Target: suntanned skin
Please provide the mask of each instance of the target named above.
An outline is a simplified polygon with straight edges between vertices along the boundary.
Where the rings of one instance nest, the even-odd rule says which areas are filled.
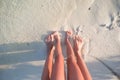
[[[44,67],[42,75],[41,80],[51,80],[51,76],[53,64],[53,58],[54,50],[54,46],[52,40],[53,40],[53,36],[51,35],[49,35],[46,39],[45,41],[47,46],[47,54],[48,52],[47,56]]]
[[[67,67],[68,71],[67,69],[68,73],[67,71],[68,75],[67,76],[68,80],[84,80],[81,70],[80,70],[76,60],[74,51],[70,42],[69,39],[68,39],[71,33],[67,31],[66,33],[65,44],[66,42],[67,55],[68,59],[67,57]]]
[[[82,49],[83,42],[82,38],[77,35],[75,35],[74,42],[74,50],[77,61],[77,63],[79,67],[79,68],[81,71],[83,75],[84,79],[85,80],[92,80],[92,78],[85,63],[82,57],[81,51]]]
[[[64,69],[64,58],[62,53],[61,42],[59,34],[56,32],[55,32],[53,36],[54,36],[54,38],[56,41],[55,48],[56,54],[55,59],[55,63],[54,63],[51,77],[51,80],[65,80]]]
[[[66,78],[64,70],[64,58],[62,52],[60,37],[58,33],[59,32],[55,32],[51,34],[50,34],[46,39],[45,41],[47,46],[47,50],[48,54],[46,59],[41,79],[44,80],[66,80]],[[71,32],[67,31],[66,30],[65,45],[66,43],[67,55],[67,80],[92,80],[91,76],[83,59],[82,58],[81,54],[82,44],[83,43],[82,39],[78,36],[76,35],[74,39],[74,45],[73,49],[70,41],[69,38],[71,34]],[[55,53],[55,60],[53,63],[53,56]]]
[[[53,33],[46,38],[46,43],[49,51],[48,52],[48,56],[46,60],[42,75],[42,80],[65,80],[64,65],[64,58],[62,54],[61,43],[59,34],[56,32]],[[55,61],[53,65],[53,58],[54,50],[56,52],[55,55]],[[53,44],[53,41],[55,41],[55,44]],[[54,48],[55,45],[55,50]],[[50,46],[52,47],[49,47]]]

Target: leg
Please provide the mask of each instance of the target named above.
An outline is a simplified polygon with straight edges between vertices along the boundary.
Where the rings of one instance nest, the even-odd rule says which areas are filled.
[[[48,54],[46,59],[43,71],[41,80],[50,80],[52,71],[53,60],[54,48],[52,40],[53,40],[52,34],[48,36],[45,41],[47,46],[47,50]]]
[[[66,39],[65,39],[67,51],[67,57],[68,55],[67,63],[67,67],[68,71],[67,69],[68,73],[68,77],[67,75],[68,79],[69,80],[84,80],[81,72],[77,64],[76,60],[73,49],[69,40],[68,39],[69,35],[70,37],[70,32],[66,32]]]
[[[54,38],[56,42],[55,45],[56,56],[55,57],[55,63],[54,63],[51,77],[51,80],[65,80],[64,67],[64,58],[62,54],[61,44],[60,40],[60,36],[59,36],[58,32],[55,32],[54,34]]]
[[[77,59],[77,63],[79,67],[79,68],[81,71],[83,75],[84,79],[85,80],[92,80],[92,78],[85,63],[82,57],[81,52],[83,42],[81,38],[79,36],[75,36],[74,43],[74,51]]]

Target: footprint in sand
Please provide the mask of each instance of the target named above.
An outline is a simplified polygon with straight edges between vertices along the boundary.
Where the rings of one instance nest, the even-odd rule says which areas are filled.
[[[120,13],[118,12],[116,16],[110,15],[109,14],[110,18],[110,22],[105,24],[101,24],[98,26],[103,27],[104,27],[109,30],[115,29],[113,28],[115,27],[120,27]]]
[[[109,22],[105,24],[101,24],[98,26],[103,27],[104,27],[108,30],[110,30],[114,29],[113,24],[114,20],[114,16],[110,14],[109,16],[110,18],[110,22]]]
[[[115,26],[120,27],[120,13],[118,12],[117,16],[115,18],[114,22]]]
[[[83,28],[84,26],[77,25],[79,26],[74,28],[73,26],[73,30],[72,28],[74,34],[77,35],[79,35],[83,33]]]

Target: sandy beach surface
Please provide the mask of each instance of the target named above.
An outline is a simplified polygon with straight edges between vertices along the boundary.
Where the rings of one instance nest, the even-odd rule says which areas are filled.
[[[46,56],[46,46],[44,42],[44,39],[46,35],[50,34],[51,31],[59,31],[61,35],[63,51],[63,53],[66,59],[66,56],[64,48],[65,47],[64,42],[64,31],[68,30],[72,30],[74,34],[76,34],[80,35],[83,39],[85,43],[84,42],[83,52],[85,61],[89,69],[92,76],[93,80],[120,80],[120,0],[0,0],[0,80],[40,80]]]

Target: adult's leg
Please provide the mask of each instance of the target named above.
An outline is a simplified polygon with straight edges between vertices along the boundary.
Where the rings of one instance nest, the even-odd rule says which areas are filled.
[[[65,80],[64,67],[64,58],[62,54],[62,50],[61,46],[60,37],[58,33],[59,32],[55,32],[54,34],[54,38],[56,42],[55,45],[55,49],[56,53],[55,58],[55,63],[54,63],[51,77],[51,80]]]
[[[67,61],[67,72],[68,70],[67,74],[69,74],[67,76],[68,80],[84,80],[84,79],[78,65],[77,64],[74,52],[70,42],[68,38],[70,36],[70,32],[67,31],[66,33],[65,44],[66,42],[67,54],[67,58],[68,56]]]
[[[45,63],[42,75],[41,80],[51,80],[51,76],[53,63],[53,59],[54,49],[53,41],[52,43],[53,38],[52,34],[48,36],[45,41],[47,46],[47,51],[48,53]]]
[[[79,67],[79,68],[81,71],[83,75],[84,79],[85,80],[92,80],[92,78],[85,63],[82,57],[81,52],[83,42],[81,38],[80,37],[76,35],[74,41],[74,51],[77,59],[77,63]]]

